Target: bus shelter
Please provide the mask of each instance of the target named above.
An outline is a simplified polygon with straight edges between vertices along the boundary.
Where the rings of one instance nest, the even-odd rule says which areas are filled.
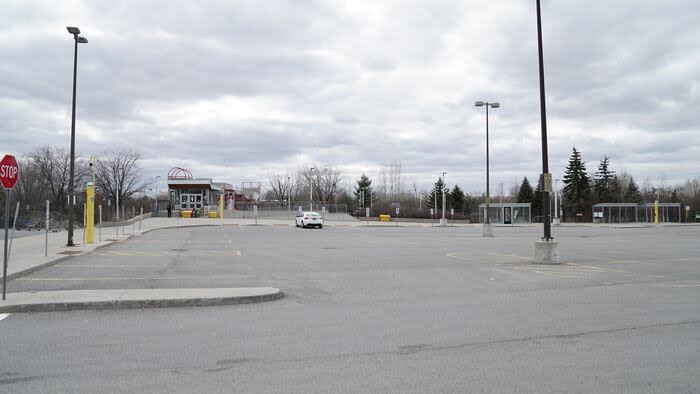
[[[508,224],[531,223],[531,203],[491,203],[489,206],[488,215],[490,223],[495,224]],[[486,212],[485,204],[479,204],[479,221],[483,224]]]
[[[681,222],[682,214],[681,203],[659,203],[659,222]],[[654,222],[655,203],[645,203],[643,205],[645,213],[644,218],[646,222]]]
[[[599,203],[593,205],[593,219],[594,223],[618,223],[639,222],[639,205],[636,203]]]

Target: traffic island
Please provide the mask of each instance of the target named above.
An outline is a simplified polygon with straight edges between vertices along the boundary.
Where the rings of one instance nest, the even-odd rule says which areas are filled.
[[[277,300],[285,295],[280,289],[268,287],[257,287],[255,288],[211,288],[189,289],[135,289],[101,290],[46,291],[7,293],[7,301],[0,301],[0,313],[37,312],[66,311],[73,310],[97,310],[122,309],[208,306],[255,303]]]

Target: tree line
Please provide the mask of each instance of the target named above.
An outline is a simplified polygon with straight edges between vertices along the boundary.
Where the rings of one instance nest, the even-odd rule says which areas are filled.
[[[151,208],[143,196],[148,185],[144,182],[143,171],[139,164],[141,153],[136,151],[107,150],[92,158],[78,153],[75,158],[74,173],[75,196],[77,217],[75,222],[80,224],[87,183],[92,181],[94,172],[96,194],[95,203],[103,206],[103,215],[105,220],[116,216],[116,201],[118,197],[124,213],[128,216],[136,205],[145,206],[147,211]],[[50,203],[53,221],[63,223],[68,211],[70,154],[65,148],[44,145],[22,155],[18,159],[21,177],[13,192],[12,202],[20,202],[21,211],[20,218],[26,223],[37,226],[43,226],[46,200]]]

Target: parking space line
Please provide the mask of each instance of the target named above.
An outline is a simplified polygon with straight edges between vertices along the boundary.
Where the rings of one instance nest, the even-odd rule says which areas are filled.
[[[9,316],[11,315],[8,313],[2,313],[4,314],[0,314],[0,321],[8,317]]]
[[[44,281],[52,282],[61,281],[104,281],[127,280],[170,280],[203,279],[257,279],[262,278],[262,275],[256,274],[241,274],[237,275],[217,276],[191,276],[169,277],[100,277],[90,278],[86,277],[64,278],[47,277],[39,278],[26,277],[20,278],[16,278],[13,280],[22,281],[37,281],[35,282]]]

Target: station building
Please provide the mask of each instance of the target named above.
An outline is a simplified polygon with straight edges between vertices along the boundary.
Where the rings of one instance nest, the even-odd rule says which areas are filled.
[[[169,200],[173,210],[186,211],[190,211],[193,209],[218,209],[219,199],[223,194],[225,202],[225,207],[230,210],[236,209],[236,204],[247,204],[254,200],[253,196],[237,191],[232,184],[223,182],[216,182],[211,178],[194,178],[192,174],[189,170],[179,167],[173,167],[168,173],[168,180]]]

